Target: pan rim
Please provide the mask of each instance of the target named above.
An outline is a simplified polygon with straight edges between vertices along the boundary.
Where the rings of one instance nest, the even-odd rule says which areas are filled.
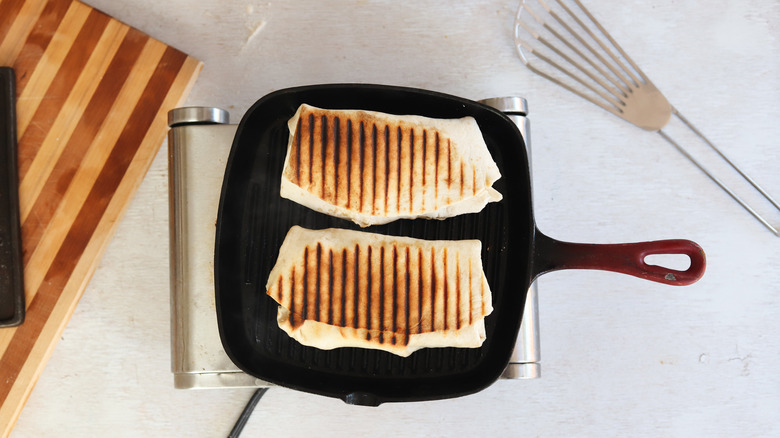
[[[219,249],[223,238],[219,224],[223,222],[225,195],[235,162],[234,155],[245,130],[250,129],[249,122],[253,113],[281,96],[306,92],[313,89],[330,92],[349,89],[355,92],[369,92],[378,90],[408,95],[423,96],[434,100],[443,98],[462,103],[470,108],[479,108],[479,110],[505,121],[505,130],[511,127],[514,137],[512,147],[518,149],[517,155],[524,160],[526,180],[525,187],[527,191],[526,219],[528,226],[525,231],[527,244],[525,250],[526,270],[524,278],[508,283],[521,286],[522,304],[517,310],[518,314],[513,332],[509,334],[513,346],[520,324],[525,295],[530,284],[530,270],[533,236],[536,231],[531,204],[531,189],[524,143],[516,144],[523,139],[515,125],[500,112],[477,102],[439,92],[408,87],[399,87],[391,85],[338,83],[330,84],[304,85],[277,90],[262,97],[246,112],[238,127],[226,168],[218,214],[215,248],[215,288],[217,312],[220,337],[230,359],[241,369],[251,375],[276,384],[301,390],[344,399],[349,402],[349,397],[360,404],[371,404],[371,398],[360,391],[343,390],[336,393],[314,390],[304,385],[296,385],[282,379],[277,379],[274,375],[244,362],[247,355],[234,351],[234,343],[226,326],[227,312],[220,297],[222,274],[219,268],[221,262]],[[429,395],[385,395],[378,398],[379,402],[432,400],[455,397],[476,392],[488,386],[497,380],[509,360],[511,349],[501,353],[501,366],[494,365],[488,374],[474,376],[461,374],[461,378],[467,378],[480,383],[472,384],[467,390],[451,392],[434,391]],[[312,372],[310,378],[315,380],[326,376]],[[506,177],[506,171],[502,170],[502,178]],[[435,381],[429,383],[436,385]]]

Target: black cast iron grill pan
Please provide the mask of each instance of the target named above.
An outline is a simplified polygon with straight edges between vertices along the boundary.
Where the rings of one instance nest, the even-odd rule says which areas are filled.
[[[215,254],[215,282],[218,323],[223,346],[236,365],[250,375],[286,387],[337,398],[352,404],[373,405],[393,401],[416,401],[448,398],[474,393],[490,385],[500,376],[509,361],[519,328],[528,287],[537,275],[556,269],[581,268],[612,270],[671,284],[689,284],[704,274],[704,254],[694,242],[678,240],[619,245],[591,245],[560,242],[543,235],[535,226],[532,209],[529,168],[523,140],[516,126],[499,111],[469,100],[425,90],[366,84],[336,84],[299,87],[281,90],[263,97],[248,110],[238,127],[226,169],[218,215]],[[265,285],[285,235],[293,224],[312,229],[337,228],[360,229],[351,222],[321,214],[279,196],[281,175],[289,133],[286,123],[302,103],[330,109],[362,109],[402,115],[413,114],[437,118],[474,117],[503,177],[493,185],[504,197],[501,202],[489,204],[482,212],[442,220],[401,220],[385,225],[368,227],[364,231],[434,240],[480,239],[483,243],[482,264],[493,294],[494,312],[486,318],[487,340],[480,349],[440,348],[423,349],[405,358],[374,349],[344,348],[326,351],[300,345],[276,326],[277,303],[265,294]],[[645,255],[661,253],[688,254],[692,266],[686,271],[675,271],[644,264]]]

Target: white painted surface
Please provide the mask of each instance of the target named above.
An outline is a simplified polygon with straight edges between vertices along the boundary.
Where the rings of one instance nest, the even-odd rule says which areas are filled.
[[[472,99],[517,94],[530,100],[536,216],[540,229],[558,239],[600,243],[676,238],[696,240],[707,251],[709,266],[706,276],[692,287],[674,288],[611,273],[572,271],[549,274],[539,280],[543,371],[541,380],[500,382],[478,394],[456,400],[365,408],[348,406],[338,401],[277,388],[268,392],[247,425],[244,436],[394,437],[511,436],[779,436],[780,430],[780,242],[656,135],[640,131],[529,72],[515,55],[511,37],[517,1],[443,2],[331,1],[90,0],[90,4],[206,62],[187,104],[226,107],[236,122],[255,100],[274,90],[294,85],[350,81],[407,85],[451,93]],[[210,437],[227,435],[252,390],[173,390],[169,350],[167,161],[162,151],[150,170],[20,418],[12,436],[133,436]],[[591,2],[586,4],[676,107],[772,192],[780,197],[780,55],[780,4],[775,1],[743,1]]]

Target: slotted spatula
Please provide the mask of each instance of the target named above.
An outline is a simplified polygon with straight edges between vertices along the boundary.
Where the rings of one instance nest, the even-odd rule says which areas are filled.
[[[711,142],[680,113],[671,104],[583,5],[579,0],[550,0],[551,6],[543,0],[524,0],[517,13],[515,21],[515,41],[518,52],[526,66],[534,72],[633,124],[647,130],[656,132],[692,162],[743,207],[778,237],[780,232],[762,215],[676,141],[664,130],[672,116],[676,117],[780,212],[780,204]]]

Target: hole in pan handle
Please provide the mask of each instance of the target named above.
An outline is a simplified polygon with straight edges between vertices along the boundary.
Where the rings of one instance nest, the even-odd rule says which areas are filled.
[[[563,242],[550,238],[537,230],[534,243],[533,277],[552,271],[566,269],[592,269],[618,272],[661,283],[679,286],[689,285],[697,281],[703,276],[706,266],[706,258],[703,249],[696,243],[688,240],[680,239],[618,244],[590,244]],[[688,256],[690,260],[690,266],[683,271],[647,263],[645,259],[648,255],[681,254]]]

